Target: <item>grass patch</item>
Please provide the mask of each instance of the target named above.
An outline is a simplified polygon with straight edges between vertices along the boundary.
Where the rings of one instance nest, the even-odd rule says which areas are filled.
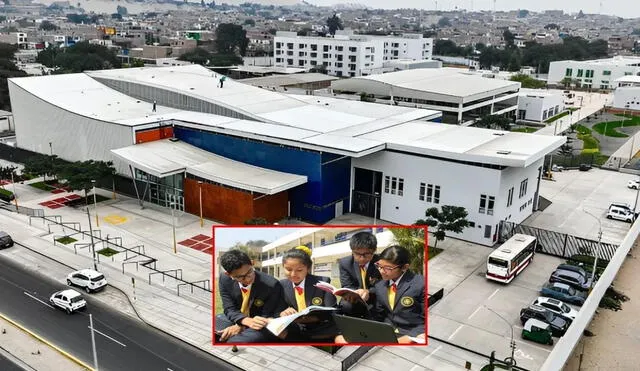
[[[114,255],[118,253],[119,252],[115,250],[110,248],[104,248],[102,249],[97,251],[97,253],[102,255],[106,257],[109,257]]]
[[[583,142],[583,149],[582,154],[592,154],[599,153],[599,143],[598,139],[594,138],[591,133],[592,133],[591,129],[585,127],[581,125],[576,125],[576,131],[578,132],[577,139],[582,140]]]
[[[640,126],[640,117],[632,116],[626,116],[618,114],[617,116],[624,117],[624,119],[619,121],[614,121],[602,122],[597,124],[593,126],[593,130],[594,130],[600,134],[612,137],[628,137],[628,135],[624,133],[618,131],[617,128],[633,126]]]
[[[539,130],[538,128],[526,127],[522,128],[518,128],[510,130],[513,132],[533,133]]]
[[[582,134],[582,135],[586,134],[591,135],[592,130],[582,125],[576,125],[576,127],[575,128],[578,133],[578,134]]]
[[[561,118],[570,114],[570,111],[567,110],[567,111],[562,112],[544,121],[546,123],[551,123]]]
[[[45,191],[51,191],[55,189],[55,187],[53,187],[42,181],[38,182],[29,184],[29,186]]]
[[[5,195],[3,196],[11,197],[13,194],[14,193],[6,189],[0,188],[0,195]]]
[[[89,196],[70,201],[65,204],[68,206],[73,207],[90,206],[94,204],[94,202],[93,195],[89,195]],[[96,203],[99,203],[103,201],[110,200],[110,198],[97,194],[96,197]]]
[[[66,244],[65,245],[76,242],[78,240],[68,236],[65,236],[57,239],[56,240],[56,241],[62,244]]]
[[[443,251],[443,249],[435,247],[429,247],[428,250],[428,258],[429,260],[433,258]]]

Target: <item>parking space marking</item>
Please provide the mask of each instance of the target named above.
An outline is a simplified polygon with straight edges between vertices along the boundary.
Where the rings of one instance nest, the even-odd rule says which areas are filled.
[[[423,362],[430,358],[433,355],[442,348],[442,345],[439,345],[436,349],[427,356],[425,358],[423,361]]]
[[[491,300],[492,297],[500,291],[499,287],[498,289],[497,289],[488,297],[487,301]]]
[[[47,303],[28,293],[27,292],[23,292],[25,295],[39,302],[52,309],[56,309],[48,303]]]
[[[451,340],[456,334],[460,329],[466,325],[462,324],[449,336],[448,340]]]
[[[466,319],[470,320],[482,307],[483,306],[480,306]]]
[[[93,330],[94,332],[99,334],[118,344],[122,346],[122,347],[126,347],[126,345],[105,334],[99,331],[94,328]],[[89,329],[92,329],[90,328],[92,327],[88,326]]]

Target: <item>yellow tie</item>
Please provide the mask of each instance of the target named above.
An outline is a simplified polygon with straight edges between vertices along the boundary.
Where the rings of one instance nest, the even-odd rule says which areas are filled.
[[[365,266],[363,265],[361,266],[360,267],[360,272],[362,280],[363,289],[366,289],[366,282],[365,277],[366,279],[366,273]]]
[[[392,311],[394,308],[396,292],[396,285],[395,283],[390,286],[389,289],[389,294],[388,292],[389,304]]]
[[[302,311],[306,309],[306,305],[304,293],[304,289],[302,287],[296,286],[294,288],[297,306],[298,308],[298,312]]]
[[[241,313],[245,315],[245,316],[249,316],[249,307],[250,287],[249,289],[243,288],[241,288],[242,298]]]

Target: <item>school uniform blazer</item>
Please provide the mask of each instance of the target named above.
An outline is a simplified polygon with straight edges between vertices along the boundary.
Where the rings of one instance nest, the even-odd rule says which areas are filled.
[[[359,265],[352,255],[340,259],[338,260],[339,267],[341,287],[346,288],[354,289],[354,290],[363,288]],[[369,264],[366,272],[365,279],[370,295],[375,294],[375,284],[382,279],[380,273],[374,264],[380,259],[379,255],[375,254]]]
[[[305,300],[307,307],[314,305],[318,306],[333,307],[336,305],[336,297],[330,293],[317,288],[313,285],[321,281],[329,283],[331,278],[321,276],[311,275],[307,275],[305,279],[304,292],[305,296]],[[297,304],[293,284],[290,280],[286,279],[280,280],[284,293],[284,300],[287,307],[291,307],[299,311]]]
[[[390,324],[397,328],[400,334],[414,336],[425,332],[425,293],[424,276],[407,271],[402,278],[396,290],[395,303],[392,311],[390,307],[388,293],[389,281],[385,280],[379,281],[376,285],[376,304],[374,310],[374,315],[376,319]]]
[[[249,317],[261,316],[268,318],[278,317],[280,312],[285,309],[283,298],[283,290],[279,281],[270,275],[255,270],[255,279],[251,287],[249,299]],[[242,294],[238,282],[223,273],[219,277],[219,288],[225,316],[233,323],[240,324],[240,321],[246,317],[241,311],[242,301]]]

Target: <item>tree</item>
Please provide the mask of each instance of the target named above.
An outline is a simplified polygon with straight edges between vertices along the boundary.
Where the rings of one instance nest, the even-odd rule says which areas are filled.
[[[260,217],[257,217],[246,220],[244,223],[246,225],[265,225],[269,224],[267,220],[264,218]]]
[[[508,131],[510,129],[511,121],[510,119],[504,116],[500,115],[485,115],[479,120],[475,124],[476,127],[483,128],[496,129]]]
[[[92,44],[88,42],[81,42],[65,49],[50,47],[41,51],[36,58],[37,62],[51,68],[59,68],[58,73],[73,73],[82,72],[88,70],[98,70],[115,68],[119,68],[121,64],[114,51],[104,46]]]
[[[505,44],[507,48],[511,48],[515,47],[515,42],[514,44],[515,39],[515,35],[507,29],[506,28],[503,32],[503,38],[505,42]]]
[[[53,156],[45,155],[40,154],[35,156],[30,157],[25,160],[23,172],[37,177],[42,176],[46,180],[47,175],[52,177],[57,174],[61,167],[61,163],[57,156]]]
[[[256,25],[255,20],[254,20],[250,18],[246,19],[245,18],[244,25],[255,27],[254,26]]]
[[[426,225],[436,229],[432,232],[436,240],[434,247],[437,247],[437,242],[445,239],[447,230],[454,233],[460,233],[470,224],[465,218],[469,215],[464,207],[447,205],[443,205],[440,212],[436,207],[428,208],[425,213],[426,219],[421,219],[415,222],[414,225]]]
[[[244,57],[249,41],[246,36],[246,32],[242,27],[242,26],[229,23],[223,23],[218,26],[216,30],[216,39],[215,41],[218,53],[223,54],[238,54]]]
[[[538,80],[528,75],[522,74],[516,74],[511,77],[510,80],[520,82],[522,88],[540,89],[544,88],[546,85],[545,81]]]
[[[15,45],[4,43],[0,43],[0,109],[2,110],[11,111],[11,107],[8,84],[8,78],[19,77],[23,77],[28,75],[23,71],[18,69],[18,67],[14,64],[13,59],[14,55],[17,50],[17,45]]]
[[[573,149],[571,145],[567,143],[566,143],[562,145],[559,150],[559,153],[564,156],[572,156],[573,154]]]
[[[327,18],[326,23],[327,29],[328,27],[329,34],[334,35],[335,35],[336,31],[339,30],[343,30],[344,28],[342,22],[342,20],[338,17],[336,13],[334,13],[332,17]]]
[[[87,192],[93,188],[92,180],[98,182],[114,176],[115,170],[111,161],[107,162],[101,161],[87,160],[87,161],[68,163],[61,167],[59,177],[65,181],[66,186],[73,190],[80,190],[84,191],[85,198],[87,198]]]
[[[397,244],[405,248],[409,251],[411,257],[410,266],[411,271],[420,274],[424,274],[424,262],[425,242],[424,229],[420,228],[388,228],[393,233],[395,241]]]
[[[196,47],[196,48],[181,55],[178,59],[182,61],[188,61],[192,63],[203,65],[208,65],[210,61],[211,57],[211,53],[206,50],[202,48]]]
[[[572,82],[572,78],[570,77],[564,77],[560,82],[565,88],[569,88],[571,86]]]
[[[450,26],[452,26],[449,18],[447,17],[443,17],[439,19],[437,23],[438,28],[452,27]]]
[[[232,245],[231,250],[238,250],[243,252],[247,254],[251,260],[257,260],[260,255],[260,249],[253,246],[248,246],[248,244],[243,244],[239,242],[238,242],[233,246]]]
[[[40,24],[39,29],[39,30],[48,31],[54,31],[59,29],[59,27],[52,23],[48,21],[44,21]]]
[[[128,11],[126,7],[118,5],[117,8],[117,14],[121,15],[122,16],[126,16],[128,15]]]

